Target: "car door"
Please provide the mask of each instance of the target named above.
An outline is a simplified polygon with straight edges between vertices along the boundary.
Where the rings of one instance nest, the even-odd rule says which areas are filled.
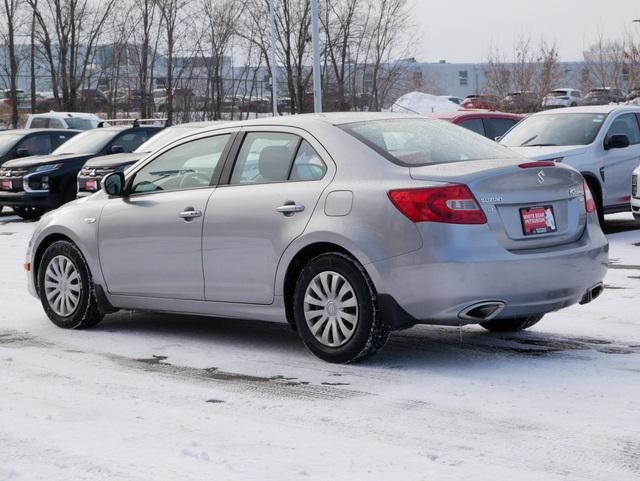
[[[101,215],[99,229],[99,244],[100,262],[108,291],[113,294],[182,299],[202,300],[204,296],[204,281],[202,267],[202,227],[208,199],[212,193],[233,133],[227,132],[186,141],[159,154],[154,159],[137,169],[128,180],[128,195],[121,198],[112,198],[107,201]]]
[[[636,114],[632,113],[623,113],[614,118],[607,131],[605,142],[614,134],[623,134],[628,137],[630,146],[623,148],[604,150],[604,190],[605,206],[612,206],[629,203],[631,185],[630,181],[632,172],[640,163],[640,128]]]
[[[226,185],[220,185],[210,197],[206,213],[203,238],[203,267],[205,275],[205,298],[209,301],[267,304],[273,303],[275,274],[279,261],[287,246],[304,231],[322,192],[329,183],[335,171],[335,166],[319,143],[298,129],[271,128],[267,130],[247,129],[244,133],[235,160],[227,176]]]

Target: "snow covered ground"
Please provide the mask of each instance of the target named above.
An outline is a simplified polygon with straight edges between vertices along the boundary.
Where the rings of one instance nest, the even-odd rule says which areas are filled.
[[[475,326],[458,329],[420,326],[393,335],[385,349],[365,365],[337,366],[320,362],[306,351],[293,332],[283,325],[171,315],[117,313],[89,331],[64,331],[50,324],[37,301],[27,294],[21,263],[33,225],[7,215],[0,217],[0,481],[9,480],[299,480],[538,480],[640,480],[640,244],[640,231],[629,230],[633,223],[628,215],[615,216],[610,226],[611,264],[605,294],[595,302],[549,315],[531,331],[516,335],[493,335]]]

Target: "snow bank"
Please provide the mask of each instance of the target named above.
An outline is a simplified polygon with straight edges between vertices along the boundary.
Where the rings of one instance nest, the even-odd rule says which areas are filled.
[[[428,94],[420,92],[410,92],[398,98],[391,108],[391,112],[404,113],[411,112],[421,114],[428,114],[436,112],[446,112],[459,110],[460,106],[450,101],[445,97]]]

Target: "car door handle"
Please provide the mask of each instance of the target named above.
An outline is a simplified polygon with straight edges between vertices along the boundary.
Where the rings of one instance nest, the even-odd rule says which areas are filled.
[[[188,209],[179,213],[179,217],[187,220],[199,217],[203,216],[202,215],[202,211],[193,209]]]
[[[289,216],[295,214],[295,213],[304,211],[305,209],[304,205],[296,204],[293,202],[288,202],[283,205],[276,208],[276,211],[285,215],[285,216]]]

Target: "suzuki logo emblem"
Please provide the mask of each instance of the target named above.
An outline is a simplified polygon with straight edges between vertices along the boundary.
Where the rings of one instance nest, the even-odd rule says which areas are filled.
[[[539,184],[543,184],[545,180],[546,174],[545,175],[544,171],[539,171],[539,172],[537,175],[537,181]]]

